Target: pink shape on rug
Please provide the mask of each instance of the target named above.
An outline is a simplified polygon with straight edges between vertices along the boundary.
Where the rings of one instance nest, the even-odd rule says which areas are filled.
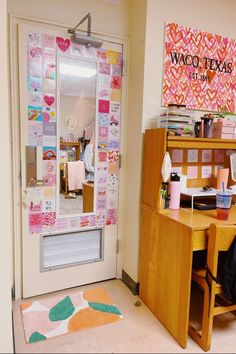
[[[48,315],[49,315],[48,311],[38,311],[34,312],[30,312],[22,313],[23,320],[26,340],[28,341],[33,332],[38,332],[41,334],[46,336],[47,333],[59,327],[60,326],[62,321],[52,322],[49,319]]]
[[[85,300],[83,296],[83,292],[76,292],[78,293],[70,294],[70,296],[71,300],[74,306],[77,307],[85,304],[86,302],[87,304],[87,300]]]
[[[56,296],[52,296],[51,298],[40,301],[40,304],[48,308],[50,312],[50,309],[56,305],[61,301],[67,296],[67,294],[63,294],[63,295]]]

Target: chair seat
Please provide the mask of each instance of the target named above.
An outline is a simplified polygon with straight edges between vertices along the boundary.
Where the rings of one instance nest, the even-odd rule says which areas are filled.
[[[199,277],[205,279],[206,279],[206,269],[202,268],[201,269],[195,270],[193,268],[192,275],[194,277]],[[221,285],[216,283],[215,282],[215,287],[218,289],[222,289]]]

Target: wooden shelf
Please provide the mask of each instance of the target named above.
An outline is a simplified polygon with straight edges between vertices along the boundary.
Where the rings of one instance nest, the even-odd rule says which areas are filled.
[[[168,136],[167,139],[167,147],[170,148],[183,148],[190,149],[188,148],[207,149],[236,149],[236,140],[222,139],[200,138],[194,138],[178,136]]]
[[[64,148],[62,147],[68,147],[66,146],[73,147],[74,147],[76,151],[76,160],[80,160],[80,142],[69,142],[65,141],[61,142],[60,140],[60,149]]]

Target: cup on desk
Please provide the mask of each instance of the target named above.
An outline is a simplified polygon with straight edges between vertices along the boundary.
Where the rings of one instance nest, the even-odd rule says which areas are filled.
[[[229,172],[229,168],[219,168],[217,171],[217,187],[215,187],[219,190],[221,189],[222,185],[223,181],[224,182],[224,186],[227,187],[228,181]]]
[[[232,197],[232,191],[228,190],[224,190],[226,191],[217,191],[216,196],[216,201],[217,215],[217,219],[222,220],[228,220],[229,211],[231,207]]]

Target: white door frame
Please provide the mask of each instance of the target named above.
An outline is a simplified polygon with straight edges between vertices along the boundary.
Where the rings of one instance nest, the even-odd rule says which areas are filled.
[[[14,218],[13,222],[14,226],[14,272],[15,294],[16,299],[22,298],[22,224],[21,211],[22,207],[21,184],[21,172],[20,129],[20,112],[19,81],[18,48],[18,24],[23,23],[40,26],[44,28],[64,29],[68,29],[67,25],[11,14],[10,17],[10,66],[11,96],[11,110],[13,154],[14,159],[13,164],[13,182]],[[127,112],[127,102],[126,97],[128,77],[127,63],[128,53],[128,40],[127,38],[96,32],[92,33],[106,41],[123,45],[124,70],[125,74],[122,81],[122,101],[121,124],[121,141],[120,152],[122,156],[122,165],[119,173],[119,197],[118,220],[119,220],[117,237],[119,242],[119,251],[117,255],[117,278],[121,278],[123,261],[123,247],[124,223],[125,217],[124,213],[125,193],[126,164],[125,160],[126,142],[126,136],[125,132]]]
[[[0,7],[1,18],[0,27],[1,56],[0,63],[0,100],[1,104],[0,109],[0,120],[1,124],[0,137],[1,152],[0,153],[1,164],[0,177],[2,182],[0,186],[1,201],[0,202],[0,213],[1,217],[0,230],[1,239],[0,260],[1,297],[0,299],[1,327],[0,353],[13,353],[12,308],[11,288],[12,284],[12,268],[13,246],[12,241],[13,229],[12,222],[13,218],[12,213],[12,180],[11,176],[12,164],[11,158],[12,154],[11,148],[10,125],[10,111],[9,106],[10,102],[9,98],[9,77],[8,73],[9,67],[8,49],[7,10],[7,0],[0,0]]]

